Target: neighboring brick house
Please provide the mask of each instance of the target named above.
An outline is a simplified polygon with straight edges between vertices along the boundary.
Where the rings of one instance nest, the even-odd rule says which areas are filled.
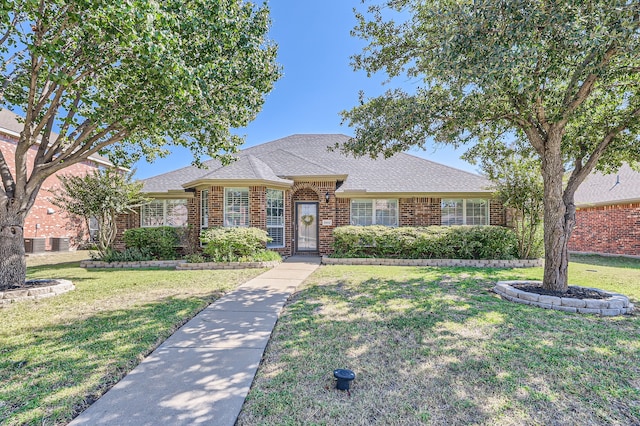
[[[569,243],[569,250],[575,252],[640,256],[640,174],[624,164],[617,173],[605,175],[599,172],[595,172],[588,176],[576,192],[575,197],[576,211],[576,225]]]
[[[456,224],[505,225],[505,213],[501,204],[493,200],[488,181],[480,176],[402,153],[388,159],[354,158],[328,149],[348,140],[348,136],[336,134],[294,135],[243,150],[238,155],[238,160],[225,167],[215,160],[206,162],[208,169],[187,167],[144,180],[144,190],[156,200],[142,208],[139,213],[121,217],[119,223],[119,236],[127,228],[143,226],[190,226],[192,243],[195,247],[200,230],[217,226],[255,226],[266,230],[273,240],[268,247],[285,255],[300,253],[327,254],[331,252],[333,239],[332,232],[335,227],[350,224],[358,225],[419,226]]]
[[[25,220],[24,235],[25,239],[44,238],[45,248],[50,251],[52,244],[51,238],[60,238],[69,237],[70,246],[73,247],[88,239],[88,235],[84,221],[70,216],[49,201],[59,187],[58,175],[82,175],[102,167],[112,167],[111,163],[99,156],[92,156],[90,160],[79,163],[66,168],[45,180],[34,204]],[[15,165],[13,161],[15,149],[17,145],[22,127],[18,116],[12,112],[4,109],[0,109],[0,150],[9,164],[12,173],[15,173]],[[33,146],[28,152],[28,164],[33,166],[33,160],[37,151],[37,146]]]

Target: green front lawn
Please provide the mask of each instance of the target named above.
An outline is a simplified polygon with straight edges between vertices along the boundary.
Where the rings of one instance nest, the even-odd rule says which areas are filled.
[[[541,279],[543,269],[509,270],[493,269],[360,266],[324,266],[311,277],[282,313],[238,423],[242,425],[329,425],[338,424],[371,425],[457,424],[508,425],[558,424],[577,425],[627,425],[640,423],[640,315],[606,318],[545,310],[502,300],[490,291],[497,279]],[[574,256],[570,269],[572,283],[612,290],[629,295],[634,303],[640,302],[640,265],[639,261]],[[351,368],[358,375],[349,393],[336,391],[332,373],[335,368]]]
[[[79,268],[73,254],[29,258],[28,278],[63,278],[73,280],[76,290],[56,297],[33,302],[16,303],[0,310],[0,424],[14,425],[19,424],[65,424],[113,385],[181,325],[222,294],[263,271],[259,270],[217,271],[129,270],[87,270]],[[56,263],[69,259],[73,260],[66,263]]]

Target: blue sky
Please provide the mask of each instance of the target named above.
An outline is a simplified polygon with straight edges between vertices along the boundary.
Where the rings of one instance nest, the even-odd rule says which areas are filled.
[[[237,129],[236,133],[246,137],[244,148],[298,133],[339,133],[353,135],[353,129],[340,125],[340,111],[351,108],[358,103],[358,91],[363,90],[367,96],[376,96],[395,84],[412,85],[410,81],[402,80],[382,86],[385,75],[368,78],[364,72],[355,72],[350,65],[350,56],[361,51],[364,42],[349,35],[356,22],[352,9],[364,10],[360,0],[326,0],[320,1],[298,0],[272,0],[268,2],[273,23],[269,37],[279,45],[278,61],[283,68],[283,75],[267,98],[263,108],[255,120],[247,128]],[[136,164],[137,178],[145,178],[189,165],[193,158],[188,150],[174,148],[171,155],[163,159],[157,159],[152,165],[142,161]],[[476,171],[475,167],[458,158],[465,151],[444,147],[435,148],[430,143],[426,151],[414,150],[413,154],[441,163],[469,171]]]

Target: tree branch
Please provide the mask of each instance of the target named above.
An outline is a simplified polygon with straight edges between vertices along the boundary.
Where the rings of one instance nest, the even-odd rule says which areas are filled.
[[[11,23],[10,23],[9,27],[6,32],[1,38],[0,36],[0,45],[2,45],[7,41],[11,34],[13,28],[14,29],[19,19],[20,15],[19,13],[15,13]]]
[[[566,98],[569,93],[565,96],[565,99],[570,101],[564,103],[565,109],[559,124],[564,125],[567,123],[570,117],[575,111],[589,96],[598,78],[598,74],[592,73],[587,76],[587,77],[578,90],[575,96]],[[598,65],[598,69],[608,64],[613,56],[617,53],[617,48],[612,44],[605,52],[602,59]],[[579,78],[578,72],[576,72],[572,78]],[[575,84],[577,84],[577,79]]]
[[[627,120],[619,125],[609,130],[595,149],[591,154],[584,165],[580,164],[582,159],[576,162],[576,166],[573,171],[568,181],[565,191],[565,197],[572,197],[578,187],[594,169],[603,153],[616,136],[630,125],[630,122],[633,118],[640,117],[640,107],[639,107],[632,111]]]
[[[15,182],[5,158],[1,150],[0,151],[0,175],[3,184],[4,192],[8,198],[14,198],[15,188]]]

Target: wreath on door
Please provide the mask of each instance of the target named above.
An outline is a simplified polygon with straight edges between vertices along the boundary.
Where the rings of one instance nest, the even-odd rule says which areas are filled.
[[[305,215],[302,215],[301,217],[301,223],[307,227],[313,224],[314,220],[314,216],[309,214]]]

